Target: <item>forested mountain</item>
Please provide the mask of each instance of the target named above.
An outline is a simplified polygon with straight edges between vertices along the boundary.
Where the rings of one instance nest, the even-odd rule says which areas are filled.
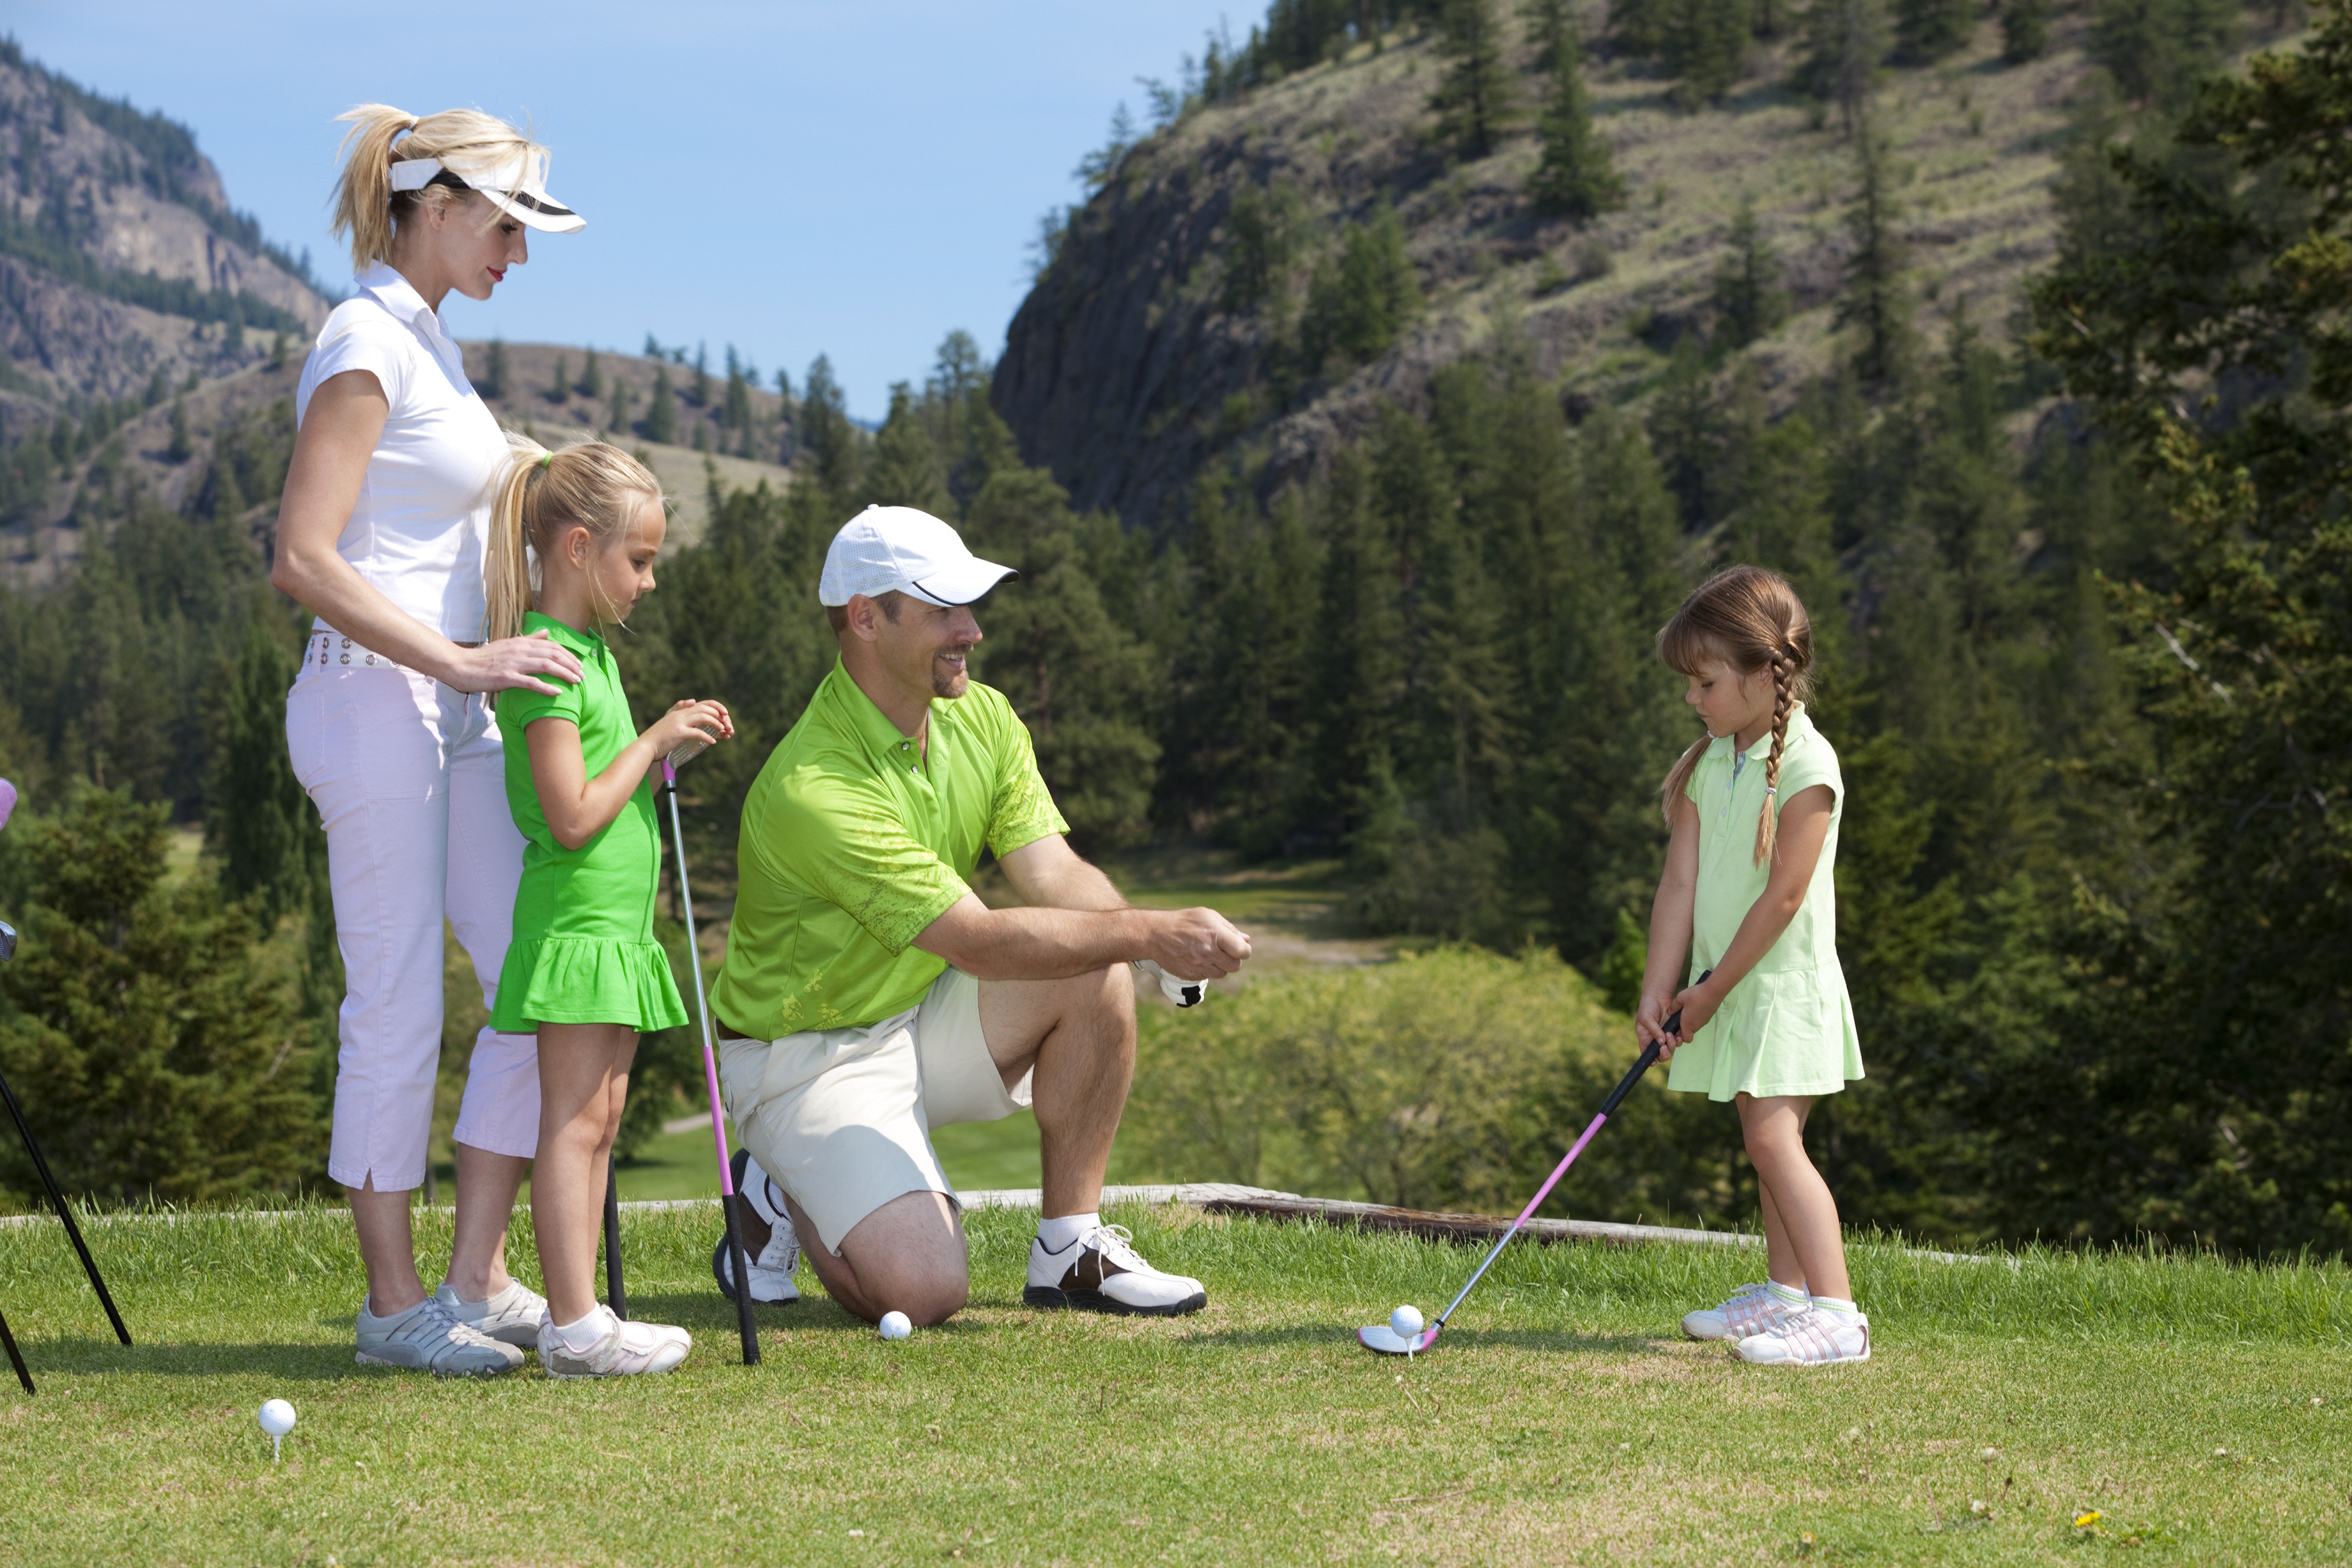
[[[1086,165],[1089,198],[1049,224],[1051,259],[1010,329],[995,403],[1032,459],[1050,466],[1077,500],[1149,526],[1181,512],[1188,476],[1212,456],[1250,454],[1267,487],[1323,471],[1339,447],[1367,430],[1381,398],[1423,412],[1434,372],[1508,335],[1576,407],[1638,398],[1659,382],[1679,341],[1740,336],[1775,413],[1834,358],[1835,306],[1853,243],[1842,216],[1854,182],[1851,140],[1835,96],[1809,92],[1817,45],[1790,5],[1630,0],[1587,6],[1285,1],[1245,45],[1161,90],[1154,131],[1119,131]],[[1991,331],[2006,330],[2028,272],[2052,257],[2057,223],[2052,194],[2095,23],[2089,5],[2061,7],[2039,54],[2011,49],[1997,20],[1961,4],[1955,35],[1931,46],[1897,38],[1890,5],[1863,7],[1877,36],[1872,121],[1899,199],[1891,221],[1932,311],[1965,307]],[[1590,195],[1559,176],[1562,81],[1577,93],[1600,179]],[[1728,63],[1685,62],[1664,20],[1688,11],[1734,33]],[[1490,100],[1474,123],[1449,124],[1432,101],[1465,71]],[[1771,271],[1747,319],[1717,281],[1742,256]]]

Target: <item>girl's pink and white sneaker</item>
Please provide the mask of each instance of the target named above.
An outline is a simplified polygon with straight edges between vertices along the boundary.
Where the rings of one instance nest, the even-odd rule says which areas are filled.
[[[1770,1331],[1742,1339],[1735,1345],[1733,1353],[1745,1362],[1769,1365],[1820,1365],[1867,1361],[1871,1357],[1868,1318],[1860,1312],[1848,1313],[1814,1307],[1794,1314]]]
[[[1744,1284],[1717,1308],[1695,1310],[1683,1317],[1682,1325],[1685,1336],[1696,1341],[1727,1341],[1736,1343],[1753,1335],[1772,1331],[1787,1320],[1806,1308],[1807,1300],[1802,1296],[1792,1301],[1776,1292],[1769,1283]]]
[[[551,1318],[542,1320],[537,1341],[542,1370],[558,1378],[591,1378],[665,1373],[680,1364],[691,1349],[691,1336],[682,1328],[617,1319],[606,1306],[600,1305],[580,1324],[569,1325],[570,1333],[555,1326]],[[574,1348],[583,1337],[583,1325],[593,1323],[602,1331],[583,1348]]]

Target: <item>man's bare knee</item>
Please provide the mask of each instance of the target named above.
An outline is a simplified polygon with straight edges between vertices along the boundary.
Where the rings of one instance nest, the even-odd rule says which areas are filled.
[[[874,1322],[888,1310],[903,1311],[916,1325],[934,1325],[955,1314],[969,1300],[968,1248],[955,1208],[940,1194],[926,1192],[903,1194],[863,1219],[842,1239],[840,1258],[855,1279],[855,1300],[845,1296],[841,1303],[855,1314]]]

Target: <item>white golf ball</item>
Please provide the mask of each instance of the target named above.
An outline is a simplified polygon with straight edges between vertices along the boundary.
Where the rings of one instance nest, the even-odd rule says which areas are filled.
[[[911,1322],[905,1313],[896,1310],[885,1312],[878,1324],[878,1331],[883,1339],[890,1341],[903,1340],[910,1336],[912,1330]]]
[[[297,1413],[291,1404],[282,1399],[273,1398],[263,1404],[258,1410],[258,1422],[265,1433],[274,1437],[281,1437],[290,1432],[297,1421]]]
[[[1424,1326],[1423,1315],[1417,1307],[1409,1304],[1398,1306],[1392,1312],[1390,1321],[1391,1329],[1401,1338],[1411,1339],[1421,1333]]]

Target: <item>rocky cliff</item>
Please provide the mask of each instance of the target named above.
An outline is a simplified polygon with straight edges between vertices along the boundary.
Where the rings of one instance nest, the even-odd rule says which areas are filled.
[[[137,395],[162,371],[168,383],[231,374],[268,355],[273,331],[314,330],[330,306],[286,258],[270,252],[253,220],[234,211],[216,171],[183,125],[97,96],[33,62],[11,43],[0,44],[0,354],[11,372],[0,392],[15,416],[93,400]]]
[[[1430,40],[1403,32],[1187,117],[1137,143],[1081,209],[1011,326],[993,395],[1030,460],[1050,467],[1081,505],[1115,508],[1131,523],[1158,523],[1181,508],[1183,489],[1203,460],[1234,451],[1262,458],[1267,488],[1312,471],[1366,421],[1381,396],[1413,404],[1435,367],[1493,342],[1498,329],[1523,335],[1539,371],[1576,402],[1636,400],[1656,381],[1678,336],[1703,327],[1734,214],[1752,201],[1794,313],[1756,349],[1764,384],[1785,386],[1824,365],[1833,350],[1830,307],[1850,245],[1841,218],[1853,186],[1853,152],[1832,121],[1780,87],[1786,62],[1768,47],[1724,105],[1691,113],[1675,106],[1668,83],[1591,44],[1585,54],[1593,114],[1628,189],[1625,206],[1588,223],[1538,217],[1523,193],[1540,153],[1529,125],[1545,87],[1533,42],[1515,31],[1509,62],[1527,114],[1490,156],[1460,161],[1433,140],[1427,103],[1442,67]],[[2050,255],[2054,227],[2049,194],[2069,93],[2084,70],[2081,14],[2070,14],[2044,59],[2007,66],[1991,19],[1960,54],[1930,69],[1893,72],[1879,98],[1879,125],[1893,143],[1916,289],[1928,319],[1965,300],[1978,322],[1997,331],[2013,309],[2024,274]],[[1385,202],[1394,206],[1426,302],[1415,321],[1370,363],[1299,365],[1297,327],[1313,268]],[[1259,232],[1279,224],[1288,256],[1261,302],[1235,306],[1235,199],[1252,190]]]

